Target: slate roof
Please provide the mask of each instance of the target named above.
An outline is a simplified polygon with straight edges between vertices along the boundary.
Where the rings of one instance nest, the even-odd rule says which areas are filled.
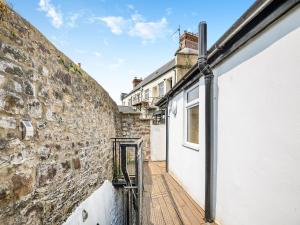
[[[167,72],[175,67],[175,58],[174,58],[162,66],[146,77],[144,78],[142,82],[138,84],[135,88],[126,95],[126,97],[147,84],[163,75]]]

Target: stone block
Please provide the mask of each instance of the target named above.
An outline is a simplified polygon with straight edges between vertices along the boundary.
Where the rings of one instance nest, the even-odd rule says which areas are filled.
[[[41,103],[37,100],[31,100],[27,105],[29,115],[34,118],[41,118],[42,116],[42,107]]]
[[[32,178],[30,175],[26,175],[22,173],[23,174],[17,174],[13,175],[11,179],[12,183],[14,196],[18,199],[21,197],[26,195],[32,191]]]
[[[42,165],[37,168],[37,182],[38,186],[45,186],[47,184],[56,176],[57,170],[55,165],[49,164],[51,165]]]
[[[0,202],[9,198],[10,194],[10,190],[7,185],[3,184],[1,184],[0,187]]]
[[[64,170],[65,171],[69,170],[71,168],[71,164],[70,161],[66,161],[61,163],[62,167]]]
[[[50,152],[50,148],[49,148],[45,146],[41,146],[39,149],[39,156],[41,160],[45,160],[49,158]]]
[[[16,129],[16,120],[12,117],[6,117],[2,116],[1,118],[0,116],[0,127],[4,128],[5,129]]]
[[[34,91],[33,86],[30,82],[26,81],[24,83],[24,89],[26,94],[32,96],[34,95]]]
[[[6,139],[2,138],[0,138],[0,150],[4,150],[6,148],[8,141]]]
[[[81,167],[80,159],[79,158],[76,158],[72,159],[73,168],[76,169],[80,169]]]

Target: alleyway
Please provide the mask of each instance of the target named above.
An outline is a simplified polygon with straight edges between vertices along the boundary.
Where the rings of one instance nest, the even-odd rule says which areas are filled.
[[[204,212],[191,198],[184,190],[169,174],[165,172],[165,162],[151,162],[145,163],[144,170],[145,177],[144,178],[144,188],[143,217],[143,225],[175,225],[179,224],[190,225],[198,225],[205,224],[204,219]]]

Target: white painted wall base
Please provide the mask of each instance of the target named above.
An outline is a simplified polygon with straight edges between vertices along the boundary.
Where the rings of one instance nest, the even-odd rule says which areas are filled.
[[[121,225],[123,221],[122,214],[122,194],[117,192],[110,181],[105,181],[102,186],[98,189],[90,196],[83,202],[79,205],[63,225],[108,225],[112,224],[117,225]],[[83,217],[82,215],[84,209],[88,214],[87,218],[83,223]]]
[[[166,160],[166,128],[165,124],[155,125],[151,124],[151,141],[150,139],[151,147],[151,160],[154,161],[159,161]]]

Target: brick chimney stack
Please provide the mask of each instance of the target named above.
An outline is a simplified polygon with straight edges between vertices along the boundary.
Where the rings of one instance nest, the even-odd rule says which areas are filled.
[[[142,80],[144,79],[135,77],[132,82],[133,86],[134,89],[140,82],[142,82]]]
[[[196,50],[198,50],[198,34],[195,34],[190,32],[184,31],[185,32],[181,35],[180,40],[180,49],[188,48]]]

